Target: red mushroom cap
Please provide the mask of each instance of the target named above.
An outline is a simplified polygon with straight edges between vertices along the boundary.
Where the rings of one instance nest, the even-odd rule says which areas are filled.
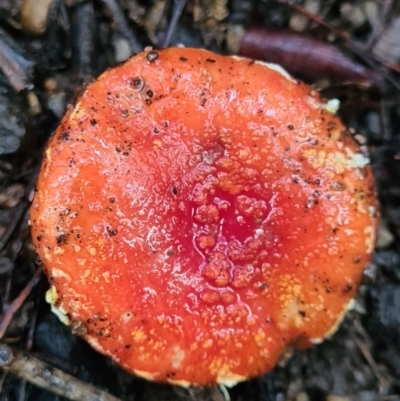
[[[355,293],[374,246],[377,206],[368,161],[334,114],[334,102],[325,103],[307,86],[293,80],[279,67],[243,59],[221,56],[203,50],[174,48],[157,52],[144,52],[106,73],[89,86],[67,113],[48,145],[31,211],[33,238],[52,286],[48,296],[55,307],[94,348],[111,357],[128,370],[146,378],[185,385],[221,383],[229,386],[272,369],[287,345],[307,346],[322,340],[337,326]]]

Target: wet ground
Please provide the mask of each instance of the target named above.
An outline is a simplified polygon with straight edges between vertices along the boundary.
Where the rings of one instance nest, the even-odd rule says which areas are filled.
[[[70,385],[87,382],[124,400],[263,401],[353,401],[400,400],[400,88],[399,2],[366,0],[354,1],[329,0],[283,1],[198,0],[182,1],[114,1],[42,0],[28,1],[0,0],[0,309],[0,343],[13,346],[80,379]],[[280,60],[294,75],[304,77],[327,97],[338,97],[341,101],[340,115],[370,154],[380,201],[382,217],[374,259],[367,269],[355,305],[336,334],[330,339],[308,351],[295,351],[287,361],[267,375],[231,388],[184,389],[151,383],[129,375],[92,349],[58,321],[44,301],[44,294],[48,286],[45,278],[35,274],[39,265],[29,236],[27,211],[45,144],[62,116],[67,105],[84,86],[103,71],[150,45],[156,47],[179,44],[208,48],[221,53],[238,53],[248,55],[254,51],[244,45],[250,26],[267,27],[268,31],[255,29],[267,60]],[[0,370],[0,400],[57,400],[61,397]],[[280,48],[269,54],[267,48],[277,41],[294,43],[292,34],[302,39],[302,46]],[[179,19],[179,6],[185,6]]]

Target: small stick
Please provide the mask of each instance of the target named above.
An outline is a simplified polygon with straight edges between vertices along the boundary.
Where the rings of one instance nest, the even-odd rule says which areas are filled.
[[[6,378],[7,374],[6,372],[2,372],[2,374],[0,376],[0,394],[2,394],[2,392],[3,384]]]
[[[36,326],[38,313],[38,309],[37,305],[39,300],[40,295],[36,291],[36,299],[35,304],[36,302],[36,307],[31,314],[30,319],[29,325],[28,336],[25,348],[28,353],[32,350],[33,342]],[[24,401],[26,398],[26,383],[28,383],[24,380],[21,380],[21,381],[18,393],[18,401]]]
[[[72,401],[121,401],[121,400],[78,379],[58,369],[51,366],[28,354],[10,347],[0,342],[0,368],[7,372],[11,373],[39,387],[52,392],[56,394],[67,398]]]
[[[7,78],[10,84],[16,91],[20,91],[28,88],[28,89],[33,87],[33,70],[35,63],[26,57],[22,48],[2,29],[0,29],[0,69]]]
[[[26,383],[28,383],[24,380],[21,380],[20,385],[18,391],[18,395],[17,400],[20,401],[24,401],[26,398]]]
[[[41,272],[43,268],[39,267],[32,278],[25,287],[20,293],[17,298],[14,299],[11,304],[7,305],[3,314],[0,320],[0,340],[4,337],[6,331],[14,315],[17,311],[22,305],[32,290],[36,285],[40,279]]]
[[[0,251],[4,250],[3,249],[14,232],[18,224],[21,220],[22,216],[26,213],[28,209],[28,205],[23,201],[22,200],[15,208],[13,216],[11,221],[3,235],[1,236],[0,241]]]
[[[74,9],[72,23],[73,24],[72,37],[73,60],[76,74],[79,81],[84,84],[89,83],[93,78],[92,64],[95,38],[95,20],[94,7],[92,2],[83,2],[77,4]]]
[[[388,388],[389,386],[388,380],[381,375],[379,371],[379,369],[370,352],[363,342],[356,338],[355,337],[355,342],[361,353],[367,362],[371,370],[378,381],[380,390]]]
[[[374,69],[377,69],[377,64],[387,68],[396,72],[396,68],[393,68],[391,64],[383,63],[380,60],[372,59],[366,55],[367,47],[351,40],[351,35],[347,32],[341,31],[332,26],[326,22],[318,16],[309,12],[300,6],[294,4],[287,0],[276,0],[278,3],[286,5],[296,11],[307,17],[313,21],[323,26],[332,32],[340,38],[348,47],[353,53],[361,59],[369,66]],[[383,77],[390,83],[400,92],[400,84],[391,76],[386,72]]]
[[[322,18],[310,12],[298,5],[294,4],[287,0],[277,0],[279,4],[283,4],[291,8],[297,12],[305,16],[311,20],[322,26],[323,26],[332,32],[337,36],[344,40],[348,41],[351,37],[351,36],[348,32],[344,32],[337,29],[329,24]]]
[[[172,16],[166,33],[162,45],[163,49],[169,46],[173,35],[176,29],[177,25],[187,1],[188,0],[173,0],[173,5]]]
[[[390,116],[389,109],[388,105],[386,101],[382,100],[380,103],[380,119],[382,130],[384,140],[388,141],[392,139],[393,137],[391,121]]]
[[[29,197],[31,193],[35,186],[39,172],[39,166],[37,166],[32,172],[31,176],[28,181],[25,190],[25,194],[24,198],[15,208],[14,214],[11,222],[8,226],[4,234],[0,238],[0,250],[1,252],[8,242],[8,241],[14,232],[17,226],[20,222],[23,216],[27,214],[29,209],[30,202],[29,201]],[[1,36],[1,28],[0,30],[0,38]],[[1,62],[1,55],[0,57],[0,64]]]
[[[376,378],[379,384],[379,388],[382,395],[382,389],[386,389],[389,387],[389,383],[387,379],[380,373],[379,368],[373,357],[370,352],[368,345],[371,346],[371,340],[363,327],[359,321],[355,321],[355,325],[354,326],[358,335],[353,338],[357,346],[364,358],[367,362],[372,372]],[[358,338],[360,335],[362,338]]]
[[[128,42],[133,53],[137,53],[142,51],[142,46],[138,40],[132,32],[132,31],[128,25],[126,19],[119,6],[116,0],[101,0],[107,8],[110,13],[119,32]]]

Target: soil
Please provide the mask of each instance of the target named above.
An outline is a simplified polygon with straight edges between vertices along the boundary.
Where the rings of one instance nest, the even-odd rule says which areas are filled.
[[[251,25],[293,30],[341,50],[344,58],[370,69],[362,84],[351,73],[339,75],[341,59],[331,61],[332,73],[325,74],[323,45],[312,53],[322,56],[313,63],[310,82],[327,97],[339,97],[341,104],[340,115],[370,156],[381,206],[381,221],[376,249],[371,263],[367,268],[354,306],[339,329],[331,338],[309,350],[288,352],[288,358],[268,374],[228,389],[216,387],[187,389],[152,383],[129,375],[76,336],[53,315],[43,298],[49,284],[43,276],[30,292],[27,285],[40,265],[30,239],[28,208],[46,142],[59,122],[68,104],[84,86],[105,70],[147,46],[159,47],[165,45],[175,6],[185,2],[156,0],[84,1],[36,0],[36,12],[23,12],[32,1],[0,0],[0,332],[1,342],[13,346],[124,400],[261,401],[400,401],[400,95],[399,2],[371,0],[348,1],[334,0],[310,0],[293,2],[262,0],[188,0],[168,44],[207,48],[220,53],[238,52],[239,35]],[[10,400],[62,400],[57,395],[0,370],[0,401]],[[297,71],[308,58],[298,56],[284,67]],[[314,21],[305,16],[306,9],[318,16]],[[16,300],[24,301],[11,314],[9,305],[16,305]],[[5,318],[12,316],[10,323],[6,325]]]

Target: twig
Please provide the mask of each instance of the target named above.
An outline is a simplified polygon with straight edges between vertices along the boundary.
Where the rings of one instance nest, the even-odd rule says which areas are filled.
[[[36,307],[33,311],[30,316],[28,335],[25,348],[27,352],[31,351],[33,344],[33,342],[36,326],[38,311],[37,302],[38,304],[39,296],[37,291],[36,293],[36,302],[35,300]],[[18,392],[18,401],[24,401],[26,398],[26,383],[28,383],[24,380],[21,380],[20,386]]]
[[[357,321],[355,324],[355,328],[358,334],[363,339],[360,339],[355,336],[354,340],[356,344],[364,358],[367,362],[372,372],[376,378],[379,384],[380,393],[383,394],[385,393],[385,389],[389,388],[389,383],[387,379],[381,374],[377,365],[373,357],[370,352],[368,345],[371,346],[371,340],[363,327],[360,322]]]
[[[93,78],[92,64],[96,29],[95,28],[95,16],[93,4],[92,2],[83,2],[77,4],[74,9],[72,23],[73,27],[72,36],[72,44],[74,68],[78,78],[79,84],[85,84],[90,82]]]
[[[24,198],[15,208],[14,214],[11,222],[8,226],[4,234],[0,238],[0,251],[4,250],[3,249],[14,232],[17,226],[24,214],[26,215],[30,204],[29,197],[31,193],[35,186],[39,172],[41,166],[36,166],[31,172],[31,176],[28,181],[26,185]],[[1,35],[1,29],[0,32]]]
[[[41,294],[38,290],[35,295],[36,300],[35,301],[36,306],[34,310],[31,312],[30,317],[30,323],[28,333],[28,337],[26,343],[26,350],[29,351],[32,349],[33,345],[34,336],[35,334],[37,321],[38,313],[39,307],[38,309],[38,304],[42,296],[42,292]]]
[[[347,32],[346,32],[339,30],[326,22],[323,18],[319,17],[319,16],[309,12],[309,11],[298,5],[294,4],[287,0],[277,0],[279,4],[283,4],[289,7],[299,13],[305,16],[311,20],[322,26],[323,26],[340,38],[347,41],[351,38],[351,35]]]
[[[40,279],[41,272],[43,268],[39,267],[32,278],[18,296],[18,297],[13,300],[12,303],[5,307],[5,311],[0,319],[0,340],[4,337],[6,331],[14,315],[22,305],[32,290],[36,285]]]
[[[20,401],[24,401],[26,397],[26,383],[28,383],[24,380],[21,380],[20,385],[18,391],[18,395],[17,400]]]
[[[169,25],[163,41],[162,46],[164,48],[168,47],[171,41],[173,35],[175,31],[183,10],[185,6],[187,0],[173,0],[173,7],[171,19]]]
[[[10,347],[0,342],[0,367],[5,371],[13,374],[37,386],[67,398],[72,401],[121,401],[121,400],[78,379],[58,369],[51,366],[28,354]]]
[[[370,50],[381,36],[384,30],[384,23],[391,14],[391,10],[393,9],[393,0],[384,0],[378,3],[378,12],[376,17],[371,22],[372,31],[367,40],[365,46],[367,50]]]
[[[371,369],[374,375],[378,381],[381,393],[383,389],[387,389],[389,387],[389,383],[387,379],[383,377],[380,373],[377,365],[372,356],[370,352],[363,342],[356,338],[355,337],[355,341],[361,353],[367,362]]]
[[[28,206],[25,201],[21,201],[16,207],[11,221],[3,235],[1,236],[0,241],[0,252],[4,247],[7,243],[11,236],[14,232],[18,224],[21,220],[22,216],[27,212]]]
[[[388,105],[386,101],[382,100],[380,103],[380,121],[382,129],[383,137],[386,141],[388,141],[393,138],[392,132],[392,128],[390,114]]]
[[[26,57],[23,50],[4,30],[0,29],[0,68],[1,70],[7,78],[11,86],[17,91],[32,87],[33,83],[33,74],[34,62]]]
[[[331,25],[327,23],[324,19],[316,15],[309,12],[302,7],[292,3],[288,0],[276,0],[278,3],[283,4],[289,7],[307,17],[313,21],[326,28],[332,32],[343,41],[346,46],[358,57],[364,61],[368,66],[375,69],[379,66],[385,67],[387,71],[390,70],[395,72],[398,70],[395,68],[393,69],[391,64],[386,64],[381,61],[376,59],[372,59],[367,56],[368,52],[368,48],[364,45],[358,43],[351,39],[351,35],[347,32],[342,31],[337,29]],[[391,84],[400,92],[400,84],[385,70],[384,76],[387,81]]]
[[[119,32],[128,42],[133,53],[137,53],[142,51],[142,46],[138,40],[132,32],[127,23],[126,19],[119,6],[116,0],[101,0],[107,8],[110,13]]]
[[[3,384],[6,378],[7,374],[6,372],[1,372],[0,379],[0,394],[2,394],[2,392]]]

